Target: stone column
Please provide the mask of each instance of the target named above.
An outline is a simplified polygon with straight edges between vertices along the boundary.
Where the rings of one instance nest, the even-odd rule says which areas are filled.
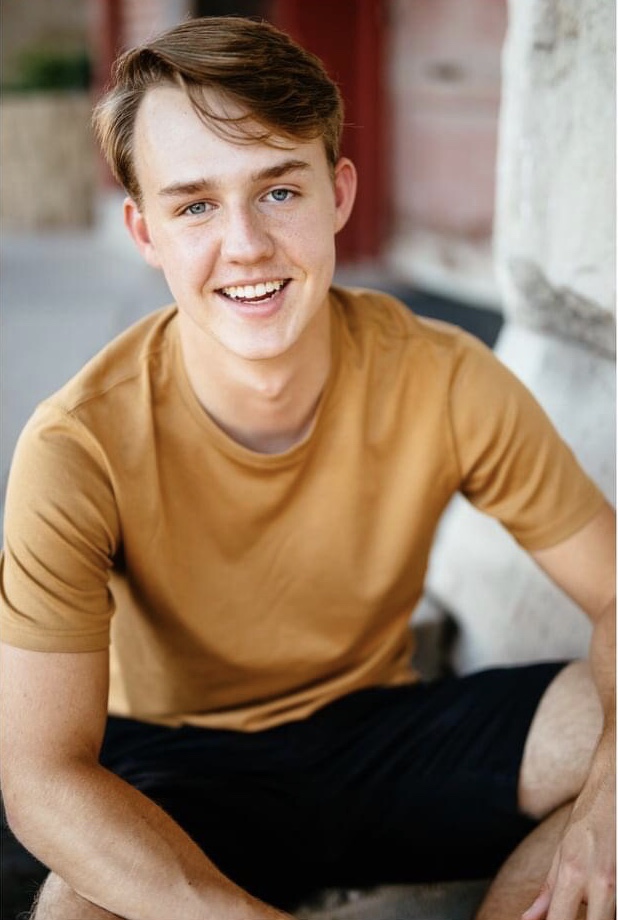
[[[495,232],[495,258],[506,313],[516,322],[574,338],[607,354],[614,354],[615,276],[615,45],[615,3],[611,0],[510,0],[508,36],[504,52]]]
[[[586,469],[613,502],[614,498],[615,416],[615,338],[615,0],[510,0],[508,34],[504,50],[495,231],[496,272],[507,322],[496,349],[499,357],[529,386]],[[541,573],[501,527],[457,499],[446,516],[433,556],[429,580],[430,591],[455,614],[462,628],[456,656],[457,669],[464,672],[493,663],[585,654],[591,629],[586,619]]]

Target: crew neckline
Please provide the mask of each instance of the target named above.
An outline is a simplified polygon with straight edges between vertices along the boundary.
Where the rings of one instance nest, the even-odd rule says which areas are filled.
[[[336,301],[330,290],[327,296],[330,316],[331,348],[331,365],[325,385],[319,398],[312,422],[306,434],[298,441],[285,451],[273,453],[265,453],[253,450],[241,444],[223,430],[201,405],[190,382],[183,357],[178,320],[178,310],[176,306],[176,315],[170,324],[171,346],[173,369],[173,379],[179,390],[183,402],[195,421],[218,449],[234,459],[260,467],[273,467],[289,465],[297,461],[306,453],[317,434],[339,377],[341,362],[341,340],[340,319],[336,305]]]

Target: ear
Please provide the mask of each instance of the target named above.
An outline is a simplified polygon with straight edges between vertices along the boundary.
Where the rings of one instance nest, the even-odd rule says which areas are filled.
[[[161,267],[155,247],[151,239],[145,217],[134,200],[126,197],[123,207],[124,223],[139,251],[147,263],[156,269]]]
[[[354,165],[348,158],[340,158],[335,167],[334,176],[335,206],[335,232],[339,232],[346,224],[350,214],[356,197],[357,181],[357,173]]]

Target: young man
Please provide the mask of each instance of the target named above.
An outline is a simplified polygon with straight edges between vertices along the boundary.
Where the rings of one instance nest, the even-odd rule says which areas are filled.
[[[389,296],[332,289],[336,235],[350,215],[356,188],[355,166],[337,153],[342,117],[339,95],[318,61],[266,23],[214,18],[185,23],[119,60],[113,88],[97,109],[96,125],[105,153],[126,190],[125,224],[145,259],[164,272],[177,304],[140,322],[111,344],[32,417],[16,451],[7,502],[3,590],[3,790],[14,833],[53,871],[39,899],[35,918],[162,920],[278,920],[308,888],[321,885],[489,875],[515,850],[497,878],[479,917],[573,919],[607,920],[612,916],[614,723],[613,514],[528,393],[479,343],[454,328],[417,319]],[[457,489],[499,520],[595,622],[590,663],[501,669],[425,687],[410,669],[409,615],[420,595],[432,538],[442,510]]]

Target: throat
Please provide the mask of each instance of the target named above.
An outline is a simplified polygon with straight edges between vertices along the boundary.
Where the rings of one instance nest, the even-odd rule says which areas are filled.
[[[222,429],[237,443],[246,448],[260,454],[273,455],[281,454],[286,452],[302,442],[308,437],[312,429],[315,417],[315,410],[306,421],[297,428],[288,430],[257,430],[239,429],[221,424],[221,422],[217,422]]]
[[[283,453],[305,439],[312,429],[325,381],[315,381],[313,387],[295,384],[292,380],[270,379],[260,381],[261,385],[245,390],[239,398],[234,400],[234,410],[219,414],[209,412],[216,423],[236,442],[256,452],[267,454]]]
[[[305,336],[300,343],[275,359],[248,360],[221,349],[211,336],[196,333],[195,327],[180,314],[180,339],[185,368],[190,385],[202,408],[217,426],[232,439],[248,449],[265,454],[283,453],[306,438],[311,432],[318,407],[330,373],[331,359],[330,323],[327,315],[311,336]]]

